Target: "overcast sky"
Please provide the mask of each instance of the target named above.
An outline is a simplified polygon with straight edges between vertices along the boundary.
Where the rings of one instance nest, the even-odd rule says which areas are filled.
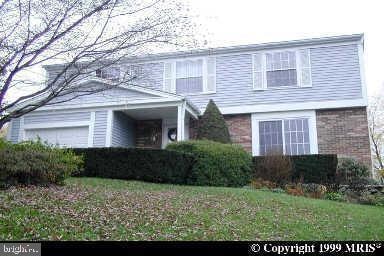
[[[198,20],[202,25],[204,31],[209,33],[208,38],[211,46],[222,46],[270,42],[295,39],[362,33],[365,33],[365,50],[364,54],[365,60],[366,78],[369,96],[384,90],[383,84],[384,80],[384,0],[274,0],[188,0],[193,13],[198,16]]]

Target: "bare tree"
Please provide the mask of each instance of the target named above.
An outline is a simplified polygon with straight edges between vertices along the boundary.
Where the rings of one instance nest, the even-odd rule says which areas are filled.
[[[74,82],[82,78],[93,75],[98,70],[113,66],[130,57],[149,53],[166,45],[189,45],[194,42],[192,35],[194,27],[186,14],[187,9],[182,6],[179,1],[165,0],[0,0],[0,128],[10,120],[21,116],[45,105],[56,104],[62,101],[56,99],[70,100],[74,98],[112,88],[119,83],[128,83],[136,77],[129,72],[121,79],[103,87],[82,86]],[[50,72],[50,77],[42,84],[35,84],[32,78],[35,67],[39,67],[53,63],[62,63],[58,65],[53,65],[54,72]],[[11,90],[19,87],[28,92],[17,98],[9,100],[9,94]]]
[[[368,112],[369,130],[371,142],[371,149],[374,161],[374,169],[377,173],[384,170],[384,100],[382,96],[375,96],[370,99],[369,110]]]

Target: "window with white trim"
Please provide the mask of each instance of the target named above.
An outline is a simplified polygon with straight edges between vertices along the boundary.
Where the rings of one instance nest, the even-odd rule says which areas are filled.
[[[298,118],[294,119],[288,119],[264,121],[259,121],[259,155],[265,155],[271,153],[283,153],[289,155],[295,155],[310,154],[310,150],[309,127],[307,118]]]
[[[176,63],[176,93],[180,94],[184,94],[193,93],[203,92],[203,59],[198,59],[194,60],[178,61]]]
[[[127,77],[128,76],[132,78],[137,78],[142,76],[144,72],[143,71],[143,66],[141,65],[130,65],[126,68],[127,72],[126,70]]]
[[[205,93],[212,92],[212,93],[216,91],[216,61],[214,57],[207,57],[205,58],[198,58],[182,60],[168,61],[164,63],[164,90],[170,92],[181,94],[192,94]]]
[[[290,87],[294,86],[301,87],[312,87],[310,60],[310,49],[300,49],[298,50],[292,50],[276,51],[256,53],[252,55],[253,69],[253,85],[254,89],[263,90],[269,88]]]
[[[266,53],[266,77],[267,87],[292,86],[296,86],[297,84],[296,56],[294,51],[284,51],[282,52]]]
[[[283,143],[282,122],[281,120],[277,120],[275,121],[263,121],[259,122],[259,133],[260,155],[265,155],[269,153],[283,153],[283,149],[284,147]]]
[[[120,68],[116,67],[107,67],[105,68],[97,69],[96,72],[96,77],[102,78],[104,79],[115,80],[119,80],[120,78]]]

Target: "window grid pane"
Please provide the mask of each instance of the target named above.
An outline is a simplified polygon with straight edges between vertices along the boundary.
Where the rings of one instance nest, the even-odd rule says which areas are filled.
[[[111,67],[107,67],[109,68],[105,68],[96,70],[96,77],[102,78],[105,79],[114,80],[118,80],[120,77],[120,70],[119,68]]]
[[[287,69],[287,70],[267,71],[267,85],[270,87],[289,86],[293,86],[297,85],[297,74],[296,69]]]
[[[285,149],[286,154],[293,155],[310,154],[310,143],[309,138],[308,119],[291,119],[289,120],[284,120]]]
[[[284,86],[293,86],[297,85],[296,57],[295,52],[293,51],[283,51],[285,52],[266,53],[266,62],[267,86],[275,87]]]
[[[202,92],[203,90],[203,81],[202,77],[196,77],[192,78],[182,78],[176,79],[176,93],[182,93],[180,94],[187,93],[191,93]]]
[[[283,149],[282,128],[282,122],[283,121],[280,120],[276,121],[263,121],[259,123],[260,153],[260,155],[265,155],[269,153],[274,153],[278,152],[283,153]]]
[[[199,60],[194,60],[180,61],[176,62],[176,93],[197,93],[203,91],[203,62],[200,58]]]

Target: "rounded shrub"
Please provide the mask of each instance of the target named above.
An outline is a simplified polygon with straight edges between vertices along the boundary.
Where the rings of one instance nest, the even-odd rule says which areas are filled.
[[[44,185],[52,183],[61,185],[67,177],[68,177],[82,165],[82,157],[76,155],[69,149],[63,149],[47,145],[40,142],[33,142],[29,141],[17,144],[13,144],[5,142],[0,143],[0,187],[5,188],[11,185],[24,184]]]
[[[350,158],[340,158],[337,167],[337,176],[339,183],[343,184],[358,183],[364,183],[363,179],[369,177],[369,171],[367,166],[361,163],[354,159]]]
[[[187,179],[187,184],[194,185],[223,186],[240,187],[249,184],[251,178],[252,162],[251,155],[238,145],[226,144],[205,140],[191,140],[180,142],[172,143],[167,146],[167,149],[183,152],[191,153],[196,157],[196,161],[188,178]]]

